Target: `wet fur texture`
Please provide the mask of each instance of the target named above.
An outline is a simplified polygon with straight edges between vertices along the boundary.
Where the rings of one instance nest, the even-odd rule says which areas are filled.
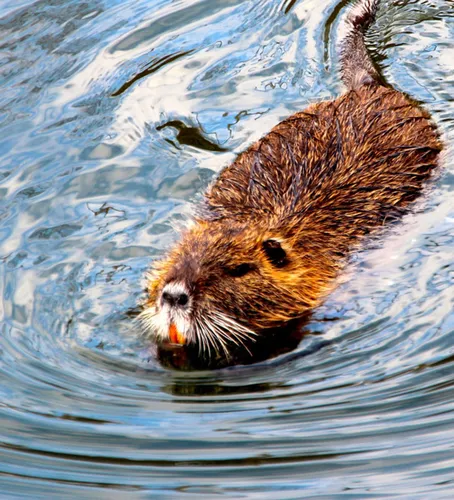
[[[423,185],[437,164],[437,157],[442,147],[434,125],[425,111],[405,95],[380,84],[368,61],[364,61],[362,36],[367,19],[363,19],[360,35],[351,33],[358,26],[351,14],[347,21],[350,25],[341,59],[345,61],[348,51],[354,52],[350,64],[343,67],[343,74],[350,91],[335,100],[315,104],[281,122],[268,134],[241,153],[233,163],[224,169],[206,193],[189,228],[183,233],[180,241],[152,271],[148,284],[150,314],[157,314],[161,292],[166,283],[183,282],[192,296],[191,321],[195,324],[207,320],[215,323],[214,314],[219,312],[229,318],[231,331],[223,334],[226,342],[241,340],[241,327],[245,331],[243,339],[266,329],[282,325],[316,307],[333,287],[351,252],[369,235],[402,216],[419,194]],[[188,337],[189,342],[201,342],[197,328]],[[364,9],[356,9],[364,18]],[[238,337],[233,329],[238,324]],[[376,1],[368,4],[376,9]]]
[[[373,62],[368,53],[364,39],[365,33],[373,21],[379,6],[379,0],[363,0],[355,4],[348,13],[341,24],[341,29],[344,33],[340,38],[340,43],[338,48],[340,59],[342,80],[349,89],[353,89],[368,83],[380,82],[381,78]]]

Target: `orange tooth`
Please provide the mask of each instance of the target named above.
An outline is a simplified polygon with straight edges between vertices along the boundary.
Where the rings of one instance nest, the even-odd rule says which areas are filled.
[[[175,344],[181,344],[181,345],[185,344],[186,340],[184,336],[179,332],[175,324],[171,323],[169,327],[169,337],[171,342]]]

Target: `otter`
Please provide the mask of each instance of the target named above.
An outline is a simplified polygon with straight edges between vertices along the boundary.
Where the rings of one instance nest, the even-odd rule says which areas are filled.
[[[231,346],[244,347],[267,331],[281,327],[313,310],[333,289],[353,250],[358,248],[365,239],[408,212],[437,164],[442,145],[436,128],[426,111],[413,100],[383,82],[367,51],[364,38],[365,32],[375,18],[379,0],[360,0],[347,13],[339,46],[341,77],[347,88],[346,93],[334,100],[316,103],[284,120],[238,156],[232,164],[223,169],[197,206],[193,218],[177,243],[164,258],[154,264],[147,276],[147,296],[140,319],[161,344],[197,344],[201,354],[219,353],[228,356]]]

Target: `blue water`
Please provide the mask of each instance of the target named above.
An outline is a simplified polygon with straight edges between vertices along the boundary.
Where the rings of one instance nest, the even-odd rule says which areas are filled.
[[[308,334],[287,352],[255,364],[218,370],[184,372],[159,362],[134,321],[132,311],[143,296],[144,272],[172,243],[194,200],[224,165],[283,118],[313,102],[338,95],[343,88],[336,70],[335,33],[346,4],[327,0],[165,0],[151,1],[0,0],[0,362],[0,498],[213,499],[452,498],[454,475],[454,359],[453,268],[454,222],[454,2],[446,0],[384,2],[367,42],[388,83],[425,103],[441,130],[447,148],[443,167],[414,212],[369,249],[357,255],[340,285],[307,326]],[[190,138],[180,138],[172,120],[194,128]]]

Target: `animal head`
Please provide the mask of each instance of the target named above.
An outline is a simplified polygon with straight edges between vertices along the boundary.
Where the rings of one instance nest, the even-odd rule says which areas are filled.
[[[246,224],[233,223],[224,219],[220,221],[200,221],[193,224],[183,235],[181,239],[165,258],[155,264],[148,276],[148,298],[140,318],[143,324],[161,341],[169,341],[176,344],[197,343],[201,351],[207,353],[218,352],[227,355],[232,343],[244,347],[263,330],[282,325],[302,315],[315,306],[326,287],[329,272],[323,271],[322,259],[318,261],[298,243],[298,238],[268,227],[261,227],[250,222]]]

